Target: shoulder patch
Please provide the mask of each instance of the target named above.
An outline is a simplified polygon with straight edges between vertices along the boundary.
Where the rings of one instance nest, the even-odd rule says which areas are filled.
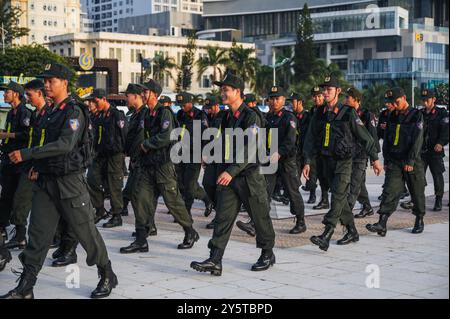
[[[26,117],[23,121],[24,126],[28,126],[26,127],[30,126],[30,118],[28,117]]]
[[[250,128],[253,134],[255,135],[257,134],[259,130],[259,126],[255,123],[251,125]]]
[[[125,125],[125,121],[123,120],[119,120],[117,123],[120,128],[123,129]]]
[[[291,127],[295,129],[296,129],[296,125],[295,121],[291,120],[290,123]]]
[[[70,119],[69,121],[70,127],[72,130],[73,131],[77,131],[79,129],[80,125],[79,120],[77,119]]]
[[[365,126],[364,125],[362,121],[358,116],[355,120],[356,123],[361,126]]]
[[[423,121],[419,121],[417,124],[417,126],[421,131],[423,128]]]
[[[145,126],[145,121],[143,120],[141,120],[139,125],[140,125],[141,128],[144,128]]]
[[[444,118],[443,119],[443,123],[448,124],[449,122],[449,117],[448,116]]]
[[[165,120],[162,124],[162,129],[167,129],[169,127],[170,123],[170,121],[169,120]]]

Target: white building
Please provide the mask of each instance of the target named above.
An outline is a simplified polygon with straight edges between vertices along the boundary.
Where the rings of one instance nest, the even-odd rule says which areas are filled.
[[[80,0],[14,0],[10,3],[14,6],[21,8],[23,13],[20,19],[20,26],[30,29],[28,36],[16,39],[14,43],[20,45],[35,43],[43,44],[49,41],[50,36],[61,34],[76,32],[80,31]]]
[[[141,76],[141,64],[138,58],[140,54],[147,59],[152,58],[157,54],[163,54],[172,58],[177,65],[180,65],[183,54],[187,45],[188,39],[183,37],[155,36],[115,33],[99,32],[97,33],[76,33],[62,35],[51,37],[49,47],[54,53],[64,56],[77,57],[84,53],[91,53],[95,58],[108,59],[117,59],[119,71],[119,91],[124,91],[129,83],[139,83]],[[190,92],[198,94],[203,94],[211,91],[212,87],[211,75],[213,74],[212,68],[206,72],[198,79],[196,67],[194,73],[192,80],[192,86]],[[218,46],[224,48],[231,48],[232,42],[226,42],[202,40],[197,40],[196,60],[200,57],[205,55],[207,46]],[[172,78],[166,77],[164,85],[164,93],[175,92],[177,69],[171,70]],[[244,43],[237,43],[247,48],[255,48],[254,44]]]
[[[88,12],[90,18],[94,20],[94,31],[113,32],[118,32],[118,22],[120,18],[125,18],[169,11],[176,12],[184,12],[201,14],[203,11],[203,0],[81,0],[82,6],[84,11]]]

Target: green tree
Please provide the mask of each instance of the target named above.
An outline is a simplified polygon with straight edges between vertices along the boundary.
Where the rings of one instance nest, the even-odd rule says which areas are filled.
[[[21,9],[11,5],[11,1],[5,0],[0,0],[0,29],[3,25],[5,37],[5,46],[11,44],[14,39],[24,36],[28,35],[29,29],[25,28],[19,26],[20,18],[24,12]],[[0,35],[2,34],[2,30],[0,30]]]
[[[270,89],[273,84],[273,71],[271,67],[264,65],[259,64],[257,68],[255,80],[255,93],[260,96],[266,96]]]
[[[156,54],[152,62],[153,75],[153,79],[157,82],[164,88],[164,78],[174,79],[172,72],[177,66],[173,58],[171,57],[166,57],[162,54]],[[147,70],[145,75],[146,77],[150,76],[151,70]]]
[[[308,77],[311,73],[316,59],[314,53],[313,33],[314,33],[312,20],[311,18],[309,9],[306,2],[300,15],[297,27],[297,38],[295,47],[294,52],[294,60],[293,67],[295,75],[296,81],[299,82]]]
[[[436,103],[439,105],[444,105],[448,107],[449,103],[449,83],[447,82],[448,83],[443,83],[439,84],[435,87],[436,93]]]
[[[197,49],[196,42],[196,35],[191,35],[188,39],[188,43],[185,51],[182,56],[181,65],[177,68],[179,69],[177,77],[176,88],[176,92],[186,91],[190,89],[192,83],[193,69],[195,62],[195,54]]]
[[[362,91],[363,96],[362,99],[362,107],[367,109],[373,113],[378,114],[379,112],[384,106],[385,93],[389,88],[387,84],[379,83],[375,83]]]
[[[229,64],[228,51],[218,47],[219,46],[207,46],[206,51],[206,56],[199,59],[196,63],[198,70],[198,75],[197,80],[200,80],[203,75],[209,68],[213,68],[213,81],[217,81],[223,77],[223,68]]]
[[[228,66],[228,70],[237,75],[243,79],[245,83],[250,83],[252,87],[254,87],[255,81],[256,71],[258,67],[259,62],[255,56],[255,49],[251,48],[245,48],[241,45],[237,45],[234,41],[229,53],[230,61]]]

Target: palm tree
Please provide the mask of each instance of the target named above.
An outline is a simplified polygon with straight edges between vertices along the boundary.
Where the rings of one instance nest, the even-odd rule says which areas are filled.
[[[387,84],[375,83],[363,91],[362,106],[372,112],[378,113],[384,106],[384,94],[388,88]]]
[[[11,1],[4,0],[0,0],[0,29],[3,25],[5,37],[5,45],[10,45],[14,39],[24,36],[28,35],[29,31],[29,28],[20,27],[20,18],[24,12],[20,8],[15,6],[11,5]],[[1,28],[0,31],[1,34]]]
[[[165,56],[162,54],[156,54],[153,60],[153,79],[157,82],[163,87],[164,85],[164,79],[167,77],[171,79],[175,79],[171,71],[177,67],[176,63],[172,57]],[[147,70],[145,75],[149,77],[151,70]]]
[[[218,47],[219,46],[207,46],[206,51],[207,56],[199,58],[196,63],[198,70],[198,75],[197,80],[200,80],[202,76],[209,68],[213,68],[213,81],[217,81],[223,77],[223,69],[221,67],[228,65],[229,63],[228,51]]]
[[[241,77],[246,84],[250,80],[255,78],[257,68],[259,63],[255,55],[255,49],[251,48],[245,48],[241,45],[237,46],[234,42],[229,54],[230,60],[228,66],[228,70]]]

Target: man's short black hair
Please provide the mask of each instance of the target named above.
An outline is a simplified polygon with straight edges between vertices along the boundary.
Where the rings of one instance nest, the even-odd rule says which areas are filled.
[[[32,90],[41,91],[44,97],[45,95],[45,88],[44,84],[41,80],[35,79],[25,84],[24,89],[27,90]]]

